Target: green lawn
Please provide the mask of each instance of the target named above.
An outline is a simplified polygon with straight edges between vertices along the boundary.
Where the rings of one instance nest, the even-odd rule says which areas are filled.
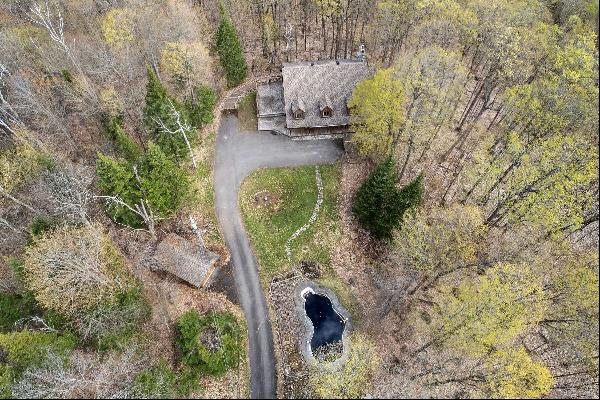
[[[240,203],[246,229],[249,235],[259,263],[259,272],[264,289],[268,288],[271,280],[278,273],[290,270],[292,266],[304,260],[317,262],[321,266],[322,276],[317,282],[335,292],[340,300],[354,316],[357,310],[357,303],[349,289],[338,277],[331,266],[331,253],[340,234],[337,207],[338,191],[341,173],[339,165],[320,166],[324,190],[324,199],[319,216],[313,225],[291,243],[292,259],[288,260],[285,249],[286,241],[294,232],[308,221],[316,204],[318,192],[315,177],[315,166],[278,169],[268,169],[257,171],[245,180],[240,191]]]

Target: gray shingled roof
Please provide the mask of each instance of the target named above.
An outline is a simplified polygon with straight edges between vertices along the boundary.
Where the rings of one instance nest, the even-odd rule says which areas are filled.
[[[285,112],[283,89],[282,83],[279,79],[279,81],[270,82],[257,86],[257,108],[259,117],[268,117],[278,115],[283,115]]]
[[[350,121],[346,103],[349,99],[357,83],[370,77],[370,72],[366,63],[352,60],[327,60],[314,62],[288,63],[284,64],[282,71],[283,77],[283,89],[287,128],[299,128],[349,125]],[[297,104],[300,100],[303,104],[305,109],[305,119],[293,119],[292,104]],[[333,111],[332,117],[326,118],[321,117],[321,108],[325,105],[330,106]]]
[[[189,283],[196,287],[201,287],[206,281],[212,272],[219,257],[218,255],[171,232],[158,245],[150,262],[150,266],[151,270],[168,272]]]

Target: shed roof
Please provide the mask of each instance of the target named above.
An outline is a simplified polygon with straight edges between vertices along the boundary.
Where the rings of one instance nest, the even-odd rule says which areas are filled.
[[[151,269],[170,273],[187,282],[196,287],[202,287],[212,272],[219,257],[218,255],[178,235],[171,233],[164,238],[157,246],[152,258]]]
[[[350,125],[350,120],[347,109],[346,102],[350,98],[357,83],[368,78],[370,74],[368,66],[363,62],[352,60],[327,60],[313,62],[285,63],[282,70],[283,80],[283,89],[287,128],[300,128]],[[296,106],[300,99],[304,104],[305,117],[301,119],[294,119],[292,108]],[[324,106],[330,107],[333,111],[331,118],[323,118],[321,112]]]
[[[280,80],[258,85],[257,90],[257,108],[259,117],[269,117],[284,114],[284,99],[282,82]]]

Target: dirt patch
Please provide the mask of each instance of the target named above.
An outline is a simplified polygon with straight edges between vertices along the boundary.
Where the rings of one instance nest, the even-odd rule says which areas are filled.
[[[253,199],[253,204],[255,208],[266,208],[269,210],[275,211],[279,209],[281,202],[281,197],[267,190],[263,190],[254,194]]]
[[[302,261],[299,266],[299,268],[302,273],[306,278],[311,279],[317,279],[321,277],[321,269],[318,263],[317,263],[313,261]]]
[[[210,353],[214,353],[218,351],[222,346],[221,338],[218,331],[214,327],[210,327],[203,330],[199,337],[200,344],[206,348]]]

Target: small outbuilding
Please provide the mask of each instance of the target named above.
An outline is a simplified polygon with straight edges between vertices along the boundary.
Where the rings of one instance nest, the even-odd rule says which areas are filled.
[[[216,253],[211,252],[204,247],[173,233],[171,233],[162,240],[157,246],[151,258],[150,267],[152,271],[160,271],[169,273],[198,288],[205,286],[208,282],[217,265],[219,257]]]

